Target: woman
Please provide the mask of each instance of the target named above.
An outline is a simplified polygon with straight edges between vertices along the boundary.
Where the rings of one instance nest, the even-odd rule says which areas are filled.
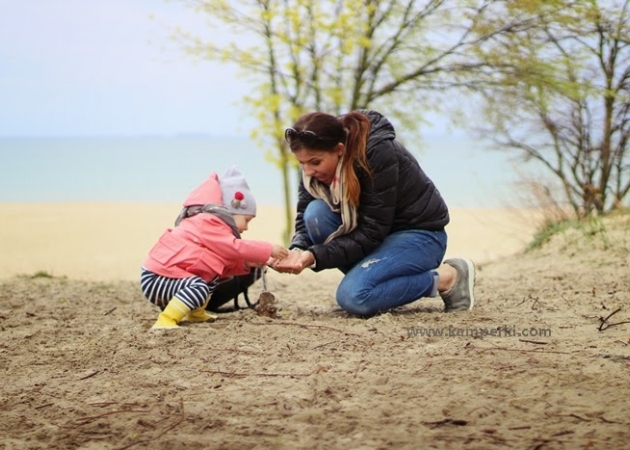
[[[409,303],[423,297],[443,297],[446,312],[469,310],[473,308],[475,267],[471,260],[449,259],[440,266],[446,250],[447,236],[444,229],[449,221],[448,209],[439,192],[412,155],[396,138],[393,126],[384,116],[374,111],[354,111],[340,117],[318,112],[303,115],[285,133],[285,138],[302,169],[294,237],[290,246],[290,256],[271,265],[279,272],[299,273],[307,267],[317,271],[338,267],[345,275],[337,290],[336,297],[338,304],[349,313],[367,316]]]

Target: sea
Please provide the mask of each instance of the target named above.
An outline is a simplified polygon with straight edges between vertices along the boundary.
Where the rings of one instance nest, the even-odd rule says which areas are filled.
[[[200,183],[213,171],[220,175],[231,166],[236,165],[243,171],[259,205],[284,205],[281,173],[268,157],[270,151],[247,137],[235,136],[178,135],[174,136],[68,137],[0,137],[0,202],[86,202],[181,203],[191,190]],[[487,144],[462,135],[445,135],[425,136],[421,143],[404,143],[418,159],[423,169],[435,183],[451,208],[489,208],[513,206],[514,193],[520,183],[518,165],[512,156]],[[297,178],[297,169],[291,172],[293,187]]]

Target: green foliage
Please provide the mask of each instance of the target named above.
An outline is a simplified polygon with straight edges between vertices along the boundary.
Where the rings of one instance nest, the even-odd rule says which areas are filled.
[[[63,282],[67,281],[67,276],[55,276],[49,272],[44,270],[40,270],[30,274],[23,274],[17,275],[17,278],[21,278],[31,280],[58,280]]]
[[[304,112],[316,110],[338,115],[354,109],[388,107],[387,114],[395,118],[398,125],[417,135],[426,115],[443,109],[445,103],[429,100],[437,94],[461,88],[476,90],[485,85],[500,83],[518,90],[521,86],[513,75],[526,76],[534,87],[531,95],[540,99],[546,98],[542,82],[534,82],[546,71],[552,71],[553,66],[539,64],[539,42],[531,36],[514,31],[533,29],[530,22],[560,8],[561,1],[431,0],[232,0],[180,0],[205,15],[211,28],[229,31],[234,40],[222,44],[217,38],[202,39],[178,29],[175,33],[190,54],[201,59],[212,59],[236,64],[250,83],[253,92],[244,100],[259,122],[252,136],[261,147],[267,149],[267,158],[280,169],[284,182],[287,228],[291,224],[292,190],[289,173],[297,165],[283,141],[283,130]],[[488,69],[494,67],[520,67],[506,77],[498,70]],[[498,42],[505,46],[500,51],[486,48],[487,42]]]
[[[529,244],[526,251],[529,251],[541,248],[542,246],[550,241],[553,236],[560,234],[568,229],[575,227],[579,222],[571,220],[573,221],[568,221],[553,223],[546,224],[534,235],[533,239]]]
[[[51,279],[55,277],[51,274],[45,271],[38,271],[28,277],[32,279],[44,278]]]
[[[46,271],[41,270],[29,275],[20,275],[20,277],[31,279],[51,279],[55,278],[52,274]]]
[[[482,93],[484,99],[485,123],[478,127],[484,135],[493,137],[498,146],[538,163],[563,186],[561,203],[569,204],[578,217],[588,217],[593,212],[603,214],[621,207],[630,190],[630,153],[628,149],[628,136],[630,132],[630,98],[627,93],[630,69],[630,5],[629,1],[513,0],[505,3],[505,14],[487,15],[478,23],[479,31],[499,27],[510,28],[511,32],[488,40],[478,48],[478,57],[486,61],[492,69],[487,72],[488,79],[493,80]],[[516,18],[521,18],[522,27],[514,25]]]
[[[559,222],[546,222],[534,236],[527,248],[527,251],[530,251],[541,248],[550,241],[555,236],[561,235],[571,230],[579,232],[581,237],[589,240],[596,239],[601,241],[607,249],[611,244],[607,235],[605,224],[601,217],[592,216],[587,218],[581,219],[567,220]]]

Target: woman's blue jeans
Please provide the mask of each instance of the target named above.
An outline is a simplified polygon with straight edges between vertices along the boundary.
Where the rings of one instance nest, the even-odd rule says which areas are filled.
[[[352,314],[364,316],[368,316],[400,306],[430,295],[433,291],[435,270],[440,264],[445,254],[447,243],[447,235],[445,231],[407,230],[391,234],[370,254],[352,267],[339,269],[346,274],[337,289],[336,299],[341,308]],[[314,244],[321,244],[341,225],[341,216],[333,212],[323,200],[316,199],[309,204],[304,213],[304,219],[308,235]]]

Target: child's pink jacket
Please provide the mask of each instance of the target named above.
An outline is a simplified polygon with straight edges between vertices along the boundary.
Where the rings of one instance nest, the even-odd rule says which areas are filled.
[[[264,263],[271,257],[272,245],[264,241],[238,239],[233,234],[229,225],[213,214],[200,213],[192,217],[184,219],[177,227],[167,229],[150,251],[143,263],[144,268],[159,275],[172,278],[185,278],[197,275],[207,282],[212,281],[218,274],[220,278],[248,273],[249,269],[244,266],[245,261]],[[221,205],[221,191],[216,173],[212,173],[206,181],[192,192],[184,202],[184,206],[203,205],[209,203]]]

